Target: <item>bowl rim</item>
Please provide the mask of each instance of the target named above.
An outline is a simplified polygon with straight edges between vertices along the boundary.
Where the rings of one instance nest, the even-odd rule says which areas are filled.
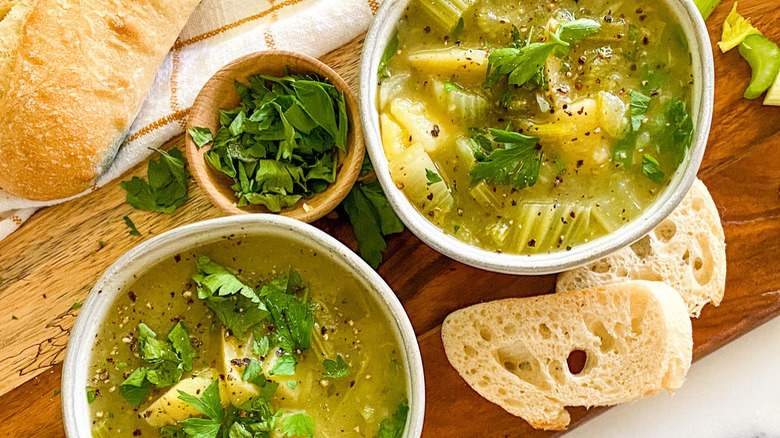
[[[376,72],[379,61],[398,21],[410,0],[386,0],[381,5],[367,34],[362,52],[359,95],[361,118],[366,146],[379,181],[393,209],[408,228],[422,241],[445,256],[477,268],[500,273],[528,275],[542,275],[556,273],[575,268],[599,259],[640,239],[666,218],[683,199],[695,179],[705,151],[711,124],[714,96],[714,66],[710,39],[705,23],[692,0],[664,0],[680,23],[687,37],[696,86],[692,89],[695,120],[694,138],[684,162],[680,165],[669,183],[650,206],[637,218],[613,232],[565,251],[528,255],[496,253],[465,243],[446,233],[429,221],[411,205],[401,190],[397,188],[390,177],[388,162],[384,154],[378,122]]]
[[[346,246],[325,232],[305,223],[283,216],[263,214],[248,214],[207,220],[172,229],[137,246],[123,255],[106,270],[89,293],[71,331],[62,372],[62,411],[66,437],[71,438],[91,438],[90,412],[85,389],[88,385],[88,365],[91,359],[95,336],[115,300],[134,279],[164,258],[200,245],[244,235],[278,235],[296,240],[304,245],[325,253],[363,282],[393,324],[402,347],[407,371],[407,391],[410,410],[404,435],[405,438],[417,438],[421,437],[425,407],[425,388],[422,359],[417,338],[409,318],[397,296],[377,272]]]
[[[269,49],[255,52],[242,56],[222,66],[210,77],[199,91],[190,109],[184,133],[185,151],[189,169],[196,182],[207,195],[212,204],[229,214],[242,214],[265,213],[287,216],[306,222],[312,222],[328,214],[344,199],[359,176],[365,150],[357,96],[343,77],[329,66],[316,58],[300,53],[284,50]],[[236,196],[225,196],[216,186],[220,183],[211,177],[216,171],[209,166],[204,157],[205,153],[212,147],[213,142],[198,148],[188,131],[195,126],[194,119],[208,113],[213,115],[212,111],[213,98],[207,96],[209,89],[225,82],[227,76],[235,81],[236,73],[228,73],[245,65],[253,66],[256,74],[263,74],[265,66],[289,65],[290,61],[301,63],[311,72],[323,77],[339,91],[344,94],[349,122],[348,138],[345,152],[338,150],[341,161],[335,182],[330,184],[327,189],[308,198],[302,198],[292,207],[282,208],[281,212],[274,213],[260,205],[250,206],[253,210],[236,206]],[[307,210],[303,205],[315,199],[323,200]],[[234,87],[229,87],[232,93],[236,93]]]

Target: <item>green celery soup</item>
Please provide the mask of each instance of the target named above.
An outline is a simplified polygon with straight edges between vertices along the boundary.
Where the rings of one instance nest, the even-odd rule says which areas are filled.
[[[359,279],[327,256],[282,238],[238,237],[209,244],[159,262],[129,285],[120,295],[96,336],[87,389],[94,438],[148,437],[205,438],[298,437],[374,437],[381,433],[401,437],[407,417],[407,374],[401,345],[394,326]]]
[[[378,106],[383,147],[393,181],[422,215],[446,232],[467,243],[491,251],[520,254],[564,251],[608,234],[638,217],[663,191],[689,151],[693,136],[691,100],[693,78],[690,52],[682,28],[670,10],[660,2],[583,0],[540,1],[474,0],[413,0],[400,21],[379,70]]]

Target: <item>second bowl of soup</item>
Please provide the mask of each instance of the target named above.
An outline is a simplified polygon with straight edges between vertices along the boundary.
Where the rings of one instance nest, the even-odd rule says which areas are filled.
[[[704,150],[711,117],[713,77],[710,47],[704,24],[690,0],[669,0],[665,2],[582,0],[512,2],[504,0],[415,0],[384,3],[368,36],[363,57],[361,98],[363,122],[369,149],[379,179],[398,214],[415,234],[439,251],[468,264],[495,271],[531,274],[556,272],[591,261],[639,238],[664,218],[678,203],[694,179]]]
[[[213,220],[174,230],[139,246],[117,262],[98,283],[82,309],[69,344],[63,378],[63,405],[67,435],[72,438],[314,437],[416,437],[420,435],[424,405],[421,360],[410,323],[397,299],[378,275],[341,244],[313,227],[285,218],[257,215]]]

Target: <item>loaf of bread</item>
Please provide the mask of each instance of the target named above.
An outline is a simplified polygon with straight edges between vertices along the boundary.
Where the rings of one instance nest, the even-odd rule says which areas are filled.
[[[691,362],[692,348],[691,324],[686,307],[677,291],[660,282],[632,281],[590,289],[515,299],[507,299],[475,305],[450,314],[442,325],[442,338],[448,360],[470,386],[488,400],[499,405],[510,413],[523,418],[536,428],[562,431],[571,419],[564,406],[602,406],[627,402],[665,390],[673,391],[681,386]]]
[[[34,200],[53,200],[75,195],[89,188],[94,181],[111,163],[154,80],[158,68],[199,0],[19,0],[0,4],[11,7],[0,23],[0,188],[15,195]]]
[[[637,242],[600,260],[580,268],[560,274],[557,280],[556,291],[583,289],[599,285],[637,279],[664,282],[680,292],[692,317],[698,317],[704,305],[711,301],[717,307],[723,297],[726,279],[726,263],[725,238],[718,211],[705,185],[697,179],[679,206],[649,234]]]

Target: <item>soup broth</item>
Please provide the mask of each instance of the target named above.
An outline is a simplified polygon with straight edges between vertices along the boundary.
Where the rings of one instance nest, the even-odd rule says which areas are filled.
[[[669,9],[660,2],[581,0],[538,1],[476,0],[412,0],[381,64],[378,102],[382,140],[393,181],[422,215],[451,235],[467,243],[496,252],[527,254],[565,250],[608,234],[638,217],[662,192],[686,155],[692,140],[691,91],[693,81],[691,58],[684,32]]]
[[[331,437],[376,437],[383,421],[404,424],[407,377],[401,347],[395,330],[387,316],[366,290],[366,285],[327,256],[281,238],[251,237],[226,240],[210,244],[162,261],[135,280],[117,300],[95,338],[88,389],[94,437],[187,437],[187,417],[207,422],[206,416],[183,401],[179,391],[204,398],[207,386],[216,381],[225,414],[223,428],[230,428],[230,420],[267,416],[268,423],[254,423],[245,427],[256,436],[304,436]],[[143,384],[149,387],[147,395],[135,396],[127,383],[138,369],[166,370],[166,363],[149,359],[149,344],[166,346],[179,322],[186,327],[193,352],[190,370],[184,364],[179,381],[160,387],[146,383],[157,378],[148,370]],[[238,296],[226,295],[235,278],[252,289],[265,311],[245,300],[224,318],[218,307]],[[269,293],[267,288],[289,277],[288,286]],[[144,338],[142,324],[155,332],[157,341]],[[183,356],[171,340],[175,353],[173,363]],[[262,409],[252,410],[241,407],[256,402]],[[232,279],[214,266],[225,266]],[[210,299],[202,299],[208,289],[215,293]],[[253,325],[254,312],[263,320]],[[310,312],[312,322],[306,325],[306,311]],[[291,280],[298,272],[302,283]],[[239,293],[251,296],[246,288]]]

